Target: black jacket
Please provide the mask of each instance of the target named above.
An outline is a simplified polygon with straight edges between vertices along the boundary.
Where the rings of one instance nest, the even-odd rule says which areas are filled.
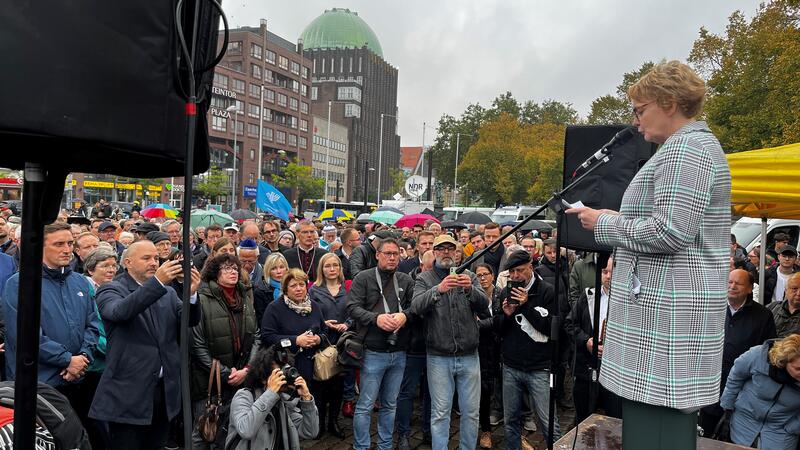
[[[347,314],[355,322],[360,333],[374,333],[378,335],[383,335],[384,341],[391,334],[380,329],[377,325],[377,317],[385,312],[380,289],[375,276],[376,267],[362,271],[353,279],[347,301]],[[405,326],[398,331],[398,343],[395,347],[396,350],[407,350],[411,326],[415,319],[414,314],[410,311],[414,289],[414,283],[410,276],[401,272],[396,272],[398,287],[401,291],[398,296],[402,307],[407,319]],[[369,335],[365,341],[365,347],[376,350],[369,345]],[[383,291],[387,293],[387,288],[391,280],[385,286]],[[368,327],[365,331],[364,327]]]
[[[266,283],[263,279],[256,280],[253,286],[253,301],[256,318],[256,322],[259,328],[265,311],[269,304],[275,301],[274,296],[274,287],[267,282]]]
[[[399,264],[398,270],[404,273],[410,274],[421,265],[420,256],[414,256],[416,257],[406,259]]]
[[[415,315],[420,316],[425,322],[427,353],[442,356],[459,356],[472,354],[477,350],[479,343],[478,319],[489,318],[489,300],[472,272],[467,271],[463,272],[471,277],[472,285],[468,294],[460,288],[454,288],[443,294],[438,293],[437,286],[444,277],[435,268],[419,274],[415,282],[412,309]]]
[[[516,314],[522,314],[536,330],[545,335],[550,337],[552,317],[556,312],[557,305],[552,286],[538,278],[528,293],[528,301],[519,307],[511,317],[507,316],[503,313],[494,316],[494,326],[501,340],[501,349],[504,364],[512,368],[523,371],[550,369],[552,340],[545,343],[536,342],[527,334],[523,331],[515,319]],[[534,308],[539,307],[547,309],[547,316],[543,315]],[[508,286],[501,294],[501,299],[508,296]]]
[[[350,258],[345,255],[341,248],[334,253],[339,257],[345,280],[352,280],[353,277],[350,265]],[[352,257],[352,252],[351,255]]]
[[[181,396],[180,351],[178,341],[182,309],[182,303],[172,288],[162,286],[156,278],[152,277],[140,285],[127,273],[98,289],[96,296],[99,311],[105,325],[107,340],[106,368],[98,385],[89,416],[98,420],[137,425],[150,425],[153,415],[153,404],[154,392],[159,382],[159,375],[162,369],[167,416],[171,419],[177,416],[181,408]],[[189,327],[197,325],[200,319],[199,304],[190,306]]]
[[[765,341],[776,337],[776,326],[772,315],[768,309],[749,298],[735,314],[731,315],[730,308],[726,305],[725,335],[722,365],[721,393],[725,386],[728,375],[736,359],[752,347],[761,345]]]
[[[777,263],[776,265],[770,268],[765,271],[764,302],[765,306],[773,301],[772,297],[773,297],[777,282],[779,266]]]
[[[312,261],[312,267],[307,267],[304,269],[301,265],[299,257],[300,247],[293,247],[282,252],[283,256],[286,258],[288,267],[291,268],[297,268],[307,273],[310,282],[314,282],[316,280],[317,272],[317,268],[321,259],[327,252],[326,250],[316,247],[312,250],[314,254]]]
[[[363,243],[358,247],[353,250],[350,259],[350,265],[351,273],[353,280],[359,272],[376,267],[377,263],[376,252],[371,243],[368,241]]]
[[[569,315],[565,318],[564,327],[571,336],[576,347],[575,362],[573,373],[576,378],[582,380],[591,380],[591,369],[595,363],[595,359],[586,347],[587,341],[594,336],[594,329],[588,296],[591,296],[591,305],[594,306],[594,289],[585,289],[583,294],[573,307]]]

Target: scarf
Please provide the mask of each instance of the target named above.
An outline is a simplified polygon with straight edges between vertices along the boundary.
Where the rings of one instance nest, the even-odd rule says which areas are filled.
[[[244,308],[243,299],[237,289],[238,285],[230,287],[222,286],[212,280],[209,284],[213,291],[215,287],[218,288],[228,307],[228,315],[229,323],[232,333],[234,354],[238,355],[241,350],[241,344],[240,323],[243,317],[243,310]]]
[[[289,307],[289,309],[302,316],[308,316],[311,312],[311,302],[308,296],[305,297],[302,302],[298,303],[290,299],[286,296],[283,296],[285,304]]]
[[[273,300],[277,301],[281,298],[282,294],[281,293],[281,283],[271,278],[269,278],[269,285],[274,288],[273,293]]]
[[[237,286],[226,287],[226,286],[219,285],[223,295],[224,299],[225,299],[229,309],[233,312],[241,312],[243,309],[243,302],[242,298],[237,289]]]

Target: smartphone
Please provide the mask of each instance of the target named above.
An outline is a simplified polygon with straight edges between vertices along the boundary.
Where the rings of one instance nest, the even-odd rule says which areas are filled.
[[[457,267],[450,267],[450,275],[452,276],[456,276],[458,275],[457,271]]]
[[[511,296],[512,290],[513,288],[517,288],[524,289],[525,285],[524,281],[513,281],[513,280],[508,282],[508,295],[507,301],[509,305],[519,305],[519,301],[518,301]]]

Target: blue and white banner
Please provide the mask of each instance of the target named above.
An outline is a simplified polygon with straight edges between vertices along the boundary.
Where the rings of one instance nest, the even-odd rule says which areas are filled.
[[[278,189],[265,181],[259,179],[257,186],[256,204],[259,209],[268,212],[285,221],[289,221],[289,214],[292,209],[290,202],[286,198]]]

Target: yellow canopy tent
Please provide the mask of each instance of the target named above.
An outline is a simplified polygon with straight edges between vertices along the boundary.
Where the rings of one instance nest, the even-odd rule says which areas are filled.
[[[778,147],[735,153],[727,155],[732,178],[732,190],[731,197],[732,211],[733,215],[763,218],[800,219],[800,143]]]
[[[731,206],[733,215],[762,218],[762,230],[761,243],[766,239],[767,218],[800,219],[800,143],[778,147],[735,153],[727,155],[732,179]],[[760,266],[759,287],[764,285],[765,252],[760,252]],[[763,305],[763,289],[759,289],[760,301]]]

